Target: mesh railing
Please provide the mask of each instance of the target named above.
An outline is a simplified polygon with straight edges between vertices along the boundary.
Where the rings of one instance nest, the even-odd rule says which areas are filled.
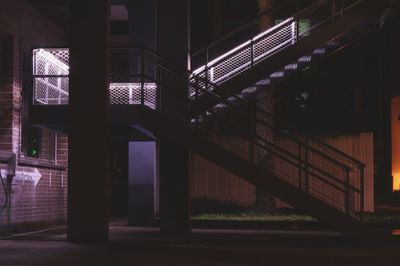
[[[144,105],[152,109],[156,109],[157,87],[156,83],[143,83],[143,88],[141,83],[110,83],[110,103],[113,105]]]
[[[33,76],[34,94],[33,103],[37,105],[67,105],[69,102],[69,48],[45,48],[43,49],[35,49],[33,52]],[[130,72],[137,72],[138,66],[141,62],[141,58],[140,49],[132,49],[130,53],[127,53],[130,49],[126,49],[123,53],[119,50],[112,53],[111,76],[111,81],[109,89],[110,104],[115,105],[138,105],[143,104],[152,109],[156,109],[157,99],[157,85],[153,82],[140,82],[137,74],[130,74]]]
[[[194,69],[191,78],[192,81],[207,90],[212,90],[244,72],[263,62],[273,55],[297,43],[303,38],[318,30],[323,26],[335,20],[336,17],[342,16],[350,9],[364,0],[319,0],[306,7],[302,8],[300,1],[286,1],[282,4],[268,12],[264,13],[244,26],[211,44],[206,48],[194,54],[192,60],[194,63]],[[264,26],[262,21],[274,15],[280,14],[283,12],[291,15],[283,17],[280,22],[265,30],[259,30]],[[248,38],[234,47],[227,46],[226,43],[234,39],[239,40],[245,38],[242,36],[248,36]],[[189,94],[194,97],[195,91],[191,88]]]
[[[273,166],[270,170],[278,177],[282,179],[337,209],[355,217],[364,210],[364,164],[331,146],[317,139],[309,137],[301,131],[286,125],[279,127],[271,123],[272,115],[258,108],[256,117],[257,132],[251,136],[246,135],[242,125],[234,120],[227,122],[228,116],[222,116],[217,120],[219,124],[228,123],[225,127],[238,130],[242,129],[242,134],[250,144],[248,150],[235,151],[239,154],[254,154],[248,158],[257,162],[257,157],[268,157],[269,165]],[[287,19],[257,35],[249,34],[254,37],[212,60],[208,60],[210,54],[219,54],[212,50],[219,50],[209,46],[205,51],[206,63],[195,70],[190,80],[189,95],[192,100],[197,111],[192,112],[197,116],[192,120],[204,126],[204,121],[215,119],[218,114],[215,108],[222,104],[231,108],[224,108],[232,111],[247,112],[250,120],[255,111],[245,108],[246,102],[239,96],[231,95],[227,92],[218,90],[218,94],[211,93],[220,85],[266,59],[275,52],[294,44],[320,27],[334,20],[337,16],[341,16],[362,1],[349,0],[343,1],[329,1],[318,1],[314,4],[303,9]],[[262,131],[266,132],[270,131],[276,138],[272,141],[263,135]],[[259,43],[264,49],[260,56],[256,48]],[[257,23],[253,21],[249,29],[254,32],[254,27]],[[238,34],[243,35],[243,27]],[[232,34],[228,37],[232,39]]]

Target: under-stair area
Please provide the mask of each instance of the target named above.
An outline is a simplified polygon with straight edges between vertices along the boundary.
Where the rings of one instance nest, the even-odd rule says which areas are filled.
[[[314,64],[320,60],[346,47],[359,37],[373,31],[385,7],[382,1],[364,0],[321,0],[299,9],[294,14],[266,30],[253,32],[250,39],[227,51],[223,51],[214,58],[207,56],[205,61],[197,60],[198,68],[192,71],[177,69],[174,65],[153,52],[143,48],[112,48],[110,96],[112,126],[131,125],[139,132],[168,138],[180,145],[186,146],[192,151],[300,210],[304,211],[332,228],[358,240],[364,240],[369,230],[363,220],[365,202],[364,175],[365,164],[293,126],[276,118],[272,113],[256,103],[257,95],[267,91],[269,87]],[[29,116],[32,124],[68,131],[69,69],[69,49],[45,48],[33,50],[33,82],[32,103],[29,107]],[[187,109],[187,113],[173,113],[164,103],[165,95],[176,99],[176,103]],[[246,144],[245,148],[233,144],[228,136],[240,136]],[[188,88],[187,93],[183,93],[178,88]]]

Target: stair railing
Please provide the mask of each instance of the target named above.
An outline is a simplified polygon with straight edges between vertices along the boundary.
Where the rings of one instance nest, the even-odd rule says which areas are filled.
[[[317,147],[311,138],[303,137],[296,131],[287,131],[265,119],[253,113],[257,130],[245,128],[237,121],[213,110],[208,103],[204,101],[204,106],[200,105],[193,96],[188,97],[188,86],[195,90],[206,99],[213,97],[217,97],[223,102],[227,97],[219,95],[214,91],[210,91],[188,80],[188,76],[185,70],[176,68],[155,53],[142,48],[135,48],[128,52],[119,51],[114,57],[120,67],[113,75],[112,79],[134,84],[132,88],[126,85],[122,86],[118,94],[114,94],[110,99],[114,99],[116,104],[130,104],[139,105],[168,114],[181,121],[189,129],[200,132],[212,142],[236,154],[264,172],[272,178],[278,178],[302,191],[307,195],[315,198],[346,214],[356,217],[363,212],[363,184],[363,172],[359,173],[350,166],[334,157],[324,150]],[[228,130],[235,138],[244,140],[249,144],[242,148],[225,135],[217,134],[212,126],[213,123],[218,123],[222,127]],[[260,157],[269,156],[273,159],[272,168],[263,166]],[[182,110],[188,108],[188,113],[170,112],[176,104],[182,104]],[[56,84],[62,78],[69,78],[68,77],[50,77],[49,82]],[[166,95],[171,95],[176,101],[172,103],[164,100]],[[271,140],[265,132],[273,132],[276,138]],[[230,107],[244,106],[225,101]],[[203,115],[203,119],[193,119],[199,115]],[[67,97],[64,102],[55,104],[64,104],[69,101]],[[169,84],[178,84],[179,86],[166,86]],[[154,84],[150,90],[148,84]]]
[[[308,193],[316,193],[314,184],[319,183],[318,187],[330,186],[336,190],[336,193],[342,193],[343,205],[344,210],[353,216],[357,216],[357,212],[363,213],[364,209],[364,169],[365,165],[352,157],[314,138],[311,138],[297,130],[289,130],[270,123],[270,121],[261,115],[256,116],[255,124],[258,130],[246,129],[238,121],[210,108],[203,113],[201,119],[193,119],[198,128],[210,134],[213,134],[209,126],[213,121],[221,126],[228,128],[228,131],[241,138],[245,139],[249,143],[248,148],[239,151],[232,143],[222,141],[227,149],[232,148],[241,157],[249,154],[249,160],[253,159],[252,163],[257,164],[257,155],[250,157],[249,152],[258,150],[258,154],[272,154],[277,164],[278,160],[281,166],[279,167],[281,172],[275,174],[292,183],[296,183]],[[262,132],[272,132],[275,136],[275,140],[268,139]],[[245,114],[249,119],[257,114],[248,110]],[[234,105],[233,103],[224,102],[237,110],[238,106],[242,107],[243,105]],[[291,176],[284,172],[286,168],[292,171]],[[272,116],[268,112],[262,112],[270,117]],[[213,93],[208,91],[206,92],[203,88],[203,93]],[[346,189],[339,189],[341,185]],[[297,176],[295,180],[290,177]],[[331,205],[335,199],[331,199]],[[310,179],[315,179],[311,183]],[[217,139],[221,140],[221,136]],[[328,167],[328,170],[323,170]]]
[[[266,154],[272,156],[273,164],[273,175],[289,183],[308,194],[319,199],[340,210],[352,216],[357,216],[357,212],[362,212],[363,208],[360,206],[363,196],[362,188],[358,186],[358,179],[351,175],[351,169],[346,165],[329,157],[317,150],[300,141],[290,134],[280,136],[281,141],[272,140],[258,132],[251,134],[248,129],[243,128],[235,119],[231,119],[215,111],[210,110],[211,115],[205,120],[196,124],[196,128],[210,135],[210,139],[241,157],[246,159],[256,167],[260,167],[258,164],[260,154]],[[249,144],[248,146],[239,148],[221,135],[215,134],[210,126],[214,120],[220,126],[228,128],[230,133],[241,139],[245,139]],[[282,134],[275,127],[269,124],[258,120],[257,123],[262,132],[272,131],[276,134]],[[335,196],[323,195],[324,191],[329,191]],[[250,151],[256,151],[256,156],[250,156]],[[325,170],[327,166],[331,169]]]
[[[196,53],[192,56],[193,68],[193,73],[192,78],[198,77],[204,80],[204,88],[208,89],[209,83],[213,83],[218,86],[223,84],[241,73],[252,69],[257,65],[273,55],[283,50],[288,47],[296,44],[302,39],[321,27],[335,20],[337,17],[342,16],[349,10],[364,0],[323,0],[315,1],[304,8],[299,1],[294,1],[286,1],[259,15],[249,23],[241,27],[235,31],[213,42],[203,50]],[[260,21],[273,13],[277,15],[280,11],[291,15],[286,17],[280,22],[262,31],[259,30]]]
[[[295,187],[309,196],[319,200],[341,212],[357,219],[361,219],[364,208],[364,169],[363,164],[347,155],[343,156],[355,163],[360,163],[356,168],[337,154],[338,158],[333,157],[315,144],[313,139],[301,135],[296,132],[286,131],[260,116],[256,116],[256,122],[257,130],[246,128],[236,118],[232,118],[210,108],[204,109],[200,107],[203,117],[199,119],[180,118],[187,125],[191,121],[189,128],[200,133],[210,141],[234,153],[262,171],[271,178],[277,178]],[[168,68],[164,59],[159,61],[156,53],[143,50],[145,59],[140,61],[152,65],[141,68],[147,70],[151,69],[151,73],[142,73],[140,83],[153,82],[157,83],[157,94],[163,94],[164,89],[173,95],[181,96],[183,92],[166,86],[165,80],[173,79],[182,84],[188,84],[187,77]],[[220,97],[213,92],[207,90],[200,85],[196,89],[203,95],[215,97]],[[261,157],[266,156],[272,158],[272,166],[265,167],[262,163]],[[234,137],[229,137],[214,130],[215,123]],[[165,112],[162,100],[157,102],[157,110]],[[248,145],[238,145],[235,140],[244,140]],[[275,137],[271,139],[265,132],[272,132]],[[192,103],[191,107],[199,105],[193,105],[195,99],[188,98]],[[199,113],[195,110],[189,110],[193,113]],[[234,104],[227,102],[228,106]]]

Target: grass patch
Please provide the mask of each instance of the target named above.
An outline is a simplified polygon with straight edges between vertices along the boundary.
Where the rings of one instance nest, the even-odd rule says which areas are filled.
[[[242,206],[235,202],[220,202],[214,199],[200,198],[194,198],[192,201],[192,220],[197,221],[232,221],[255,222],[315,222],[316,220],[306,214],[298,213],[293,209],[282,209],[277,212],[269,213],[264,210],[261,210],[257,208]]]
[[[395,213],[384,211],[377,211],[374,213],[365,213],[364,216],[365,222],[373,224],[376,223],[399,223],[400,225],[400,213]]]
[[[315,222],[316,220],[311,217],[307,215],[297,214],[271,214],[259,213],[252,211],[246,211],[248,212],[230,213],[206,213],[193,215],[191,219],[196,220],[227,221],[239,221],[260,222]]]

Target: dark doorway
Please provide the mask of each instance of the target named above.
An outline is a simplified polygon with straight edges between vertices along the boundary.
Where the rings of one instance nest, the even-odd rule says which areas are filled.
[[[112,143],[111,149],[110,164],[110,170],[112,186],[112,216],[122,216],[127,217],[128,213],[128,170],[129,166],[128,159],[128,143],[123,142],[121,143]]]

